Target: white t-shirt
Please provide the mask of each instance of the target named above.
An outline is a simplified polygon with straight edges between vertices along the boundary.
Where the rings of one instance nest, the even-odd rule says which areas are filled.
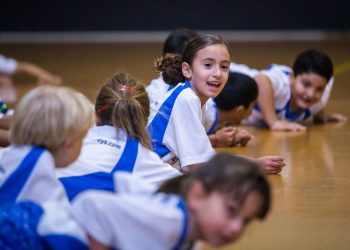
[[[17,62],[16,60],[12,58],[8,58],[0,54],[0,74],[13,74],[15,71],[17,67]]]
[[[46,244],[50,246],[50,249],[55,249],[59,250],[62,249],[70,249],[79,250],[88,249],[88,241],[87,236],[83,228],[75,219],[72,214],[69,206],[64,206],[61,204],[57,204],[57,202],[45,202],[42,206],[44,212],[39,222],[37,227],[37,231]]]
[[[152,113],[152,110],[157,104],[155,103],[160,101],[166,94],[169,90],[170,89],[174,87],[164,82],[162,75],[160,74],[161,75],[157,78],[152,80],[146,88],[145,88],[150,100],[150,105],[151,111]],[[156,111],[154,110],[153,110],[154,113]]]
[[[279,119],[304,123],[308,123],[312,121],[313,116],[322,110],[326,105],[330,96],[331,91],[333,86],[334,79],[332,77],[327,84],[322,97],[321,100],[314,104],[309,108],[297,113],[293,113],[290,111],[291,91],[290,73],[292,72],[292,68],[282,65],[271,64],[266,70],[262,70],[261,73],[267,76],[270,80],[274,95],[275,106],[275,110],[276,114]],[[256,125],[260,126],[265,125],[264,121],[258,106],[256,105],[253,110],[252,114],[246,119],[241,123],[246,124]]]
[[[200,100],[191,88],[188,81],[185,83],[180,83],[166,94],[164,98],[158,103],[155,108],[156,112],[151,113],[149,119],[148,129],[151,135],[153,144],[153,148],[158,155],[162,157],[162,160],[178,168],[183,168],[187,166],[206,162],[216,153],[212,147],[204,127],[204,110],[202,110]]]
[[[21,201],[22,200],[30,200],[39,204],[48,201],[54,201],[61,202],[64,204],[68,204],[68,200],[64,188],[55,175],[54,169],[55,171],[54,159],[50,152],[42,148],[27,146],[20,146],[12,145],[5,150],[0,160],[0,203]]]
[[[168,164],[164,163],[154,152],[144,147],[136,141],[128,139],[123,130],[116,131],[115,127],[106,125],[107,126],[96,126],[91,128],[83,142],[82,150],[77,160],[71,164],[66,168],[57,169],[56,173],[65,186],[67,192],[70,199],[74,198],[77,193],[86,189],[101,189],[113,191],[112,173],[119,171],[125,171],[130,172],[150,183],[159,185],[166,180],[181,175],[179,171]]]
[[[189,249],[190,245],[184,246],[184,240],[188,234],[189,226],[188,213],[184,202],[179,196],[162,194],[162,193],[150,195],[140,195],[120,194],[116,195],[105,191],[88,191],[79,194],[72,204],[72,211],[76,219],[93,238],[99,242],[112,248],[125,250],[148,249],[156,250],[173,249]]]

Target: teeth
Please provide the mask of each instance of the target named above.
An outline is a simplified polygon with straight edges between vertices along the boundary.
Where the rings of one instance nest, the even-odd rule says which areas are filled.
[[[208,84],[209,86],[218,87],[220,86],[220,83],[212,82],[208,82]]]

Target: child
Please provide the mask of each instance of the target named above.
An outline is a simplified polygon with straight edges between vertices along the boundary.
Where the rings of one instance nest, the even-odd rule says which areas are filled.
[[[167,54],[177,54],[181,55],[186,44],[190,40],[195,37],[199,35],[196,31],[186,28],[180,28],[172,31],[166,39],[163,45],[163,57]],[[167,84],[164,80],[160,71],[160,74],[158,78],[152,80],[146,88],[147,93],[150,99],[151,107],[153,107],[152,103],[162,98],[172,86]]]
[[[165,82],[174,85],[179,84],[167,93],[162,100],[155,105],[155,110],[149,117],[149,123],[148,128],[152,138],[153,148],[158,155],[162,157],[163,161],[167,162],[183,171],[187,171],[194,165],[205,162],[211,158],[215,153],[212,147],[204,127],[204,117],[202,108],[209,98],[217,96],[225,86],[228,78],[230,62],[230,55],[226,45],[220,36],[212,35],[203,35],[189,41],[184,50],[182,56],[173,54],[168,54],[158,60],[157,68],[163,75]],[[257,159],[263,169],[269,173],[278,173],[284,165],[282,157],[268,156]]]
[[[206,104],[206,110],[205,125],[213,146],[233,146],[239,144],[243,146],[247,144],[252,137],[252,136],[247,130],[239,128],[235,128],[236,132],[232,140],[226,140],[230,139],[223,131],[232,126],[240,125],[241,121],[250,115],[258,95],[258,88],[255,80],[247,75],[236,72],[230,72],[228,80],[226,85],[219,95],[213,99],[209,99]],[[214,133],[219,128],[223,128],[215,133]]]
[[[5,103],[14,103],[16,100],[16,92],[13,85],[12,78],[13,75],[22,74],[26,74],[35,77],[37,81],[37,84],[59,84],[63,81],[61,78],[52,74],[39,66],[29,62],[18,61],[12,58],[8,58],[0,54],[0,147],[5,147],[10,144],[9,137],[9,123],[12,118],[13,110],[8,108]]]
[[[64,249],[85,250],[89,249],[88,238],[85,231],[81,225],[75,219],[72,215],[70,204],[64,204],[51,200],[39,204],[29,201],[22,201],[14,203],[8,203],[0,205],[0,249],[55,249],[59,250]],[[148,195],[152,194],[157,190],[155,186],[138,179],[127,172],[118,172],[114,177],[114,184],[118,194],[138,195]]]
[[[300,123],[306,124],[312,119],[316,122],[343,122],[347,120],[345,116],[338,114],[325,115],[323,111],[328,101],[333,83],[333,65],[330,58],[325,54],[316,50],[307,50],[298,55],[293,66],[293,70],[286,66],[280,65],[272,65],[266,70],[264,70],[255,78],[259,86],[258,106],[254,109],[253,114],[243,123],[257,125],[266,125],[272,130],[299,131],[303,131],[307,128]]]
[[[146,128],[149,111],[149,99],[143,85],[134,79],[129,75],[122,73],[118,73],[103,85],[97,97],[95,107],[97,122],[97,126],[91,128],[88,133],[84,141],[81,154],[78,159],[67,168],[58,170],[57,173],[65,187],[70,200],[72,199],[80,192],[87,189],[96,189],[113,190],[113,184],[112,177],[114,172],[119,171],[127,171],[145,179],[151,183],[159,184],[165,180],[180,175],[180,172],[162,161],[151,149],[150,140]]]
[[[197,240],[202,240],[214,246],[221,246],[238,240],[245,228],[252,221],[257,218],[264,219],[269,211],[271,197],[269,184],[265,176],[254,162],[235,156],[227,154],[218,154],[208,162],[194,171],[167,181],[159,188],[158,193],[151,195],[117,195],[101,191],[90,191],[82,193],[73,202],[72,207],[73,215],[84,228],[89,236],[90,249],[151,249],[155,250],[166,249],[190,249]]]
[[[42,86],[32,90],[21,99],[16,108],[11,126],[11,133],[10,137],[12,145],[6,149],[0,160],[0,204],[7,202],[13,202],[23,200],[30,200],[40,204],[45,201],[52,200],[68,203],[68,201],[62,184],[58,181],[54,173],[54,168],[62,168],[66,166],[76,159],[79,154],[82,141],[88,129],[93,124],[93,114],[90,108],[91,104],[83,95],[67,87]]]
[[[205,119],[209,118],[209,121],[205,121],[206,130],[213,147],[236,146],[237,144],[244,145],[250,140],[251,136],[245,129],[239,129],[229,126],[219,129],[217,129],[215,125],[216,109],[211,99],[209,98],[206,111],[210,113],[205,115]],[[187,42],[193,38],[198,37],[198,33],[192,30],[184,28],[173,30],[165,41],[163,47],[163,56],[169,53],[181,55]],[[151,106],[151,111],[157,111],[155,107],[157,104],[169,90],[175,86],[166,84],[161,73],[157,79],[153,79],[146,88],[146,90],[150,98]],[[230,63],[230,71],[237,71],[245,74],[252,75],[256,74],[257,71],[249,68],[245,65],[233,63]],[[210,117],[213,115],[214,113],[214,117]]]

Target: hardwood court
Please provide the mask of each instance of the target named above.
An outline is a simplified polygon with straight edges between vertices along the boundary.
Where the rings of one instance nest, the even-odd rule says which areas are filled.
[[[271,132],[266,130],[251,129],[256,136],[253,141],[243,148],[223,148],[218,150],[255,156],[270,155],[281,155],[285,158],[287,165],[280,175],[269,176],[273,191],[273,208],[266,221],[253,223],[237,243],[219,249],[267,249],[271,250],[350,249],[350,124],[333,124],[312,126],[306,133]],[[119,68],[126,70],[146,83],[157,75],[152,70],[153,59],[161,54],[161,44],[75,44],[47,45],[0,44],[1,53],[23,60],[33,61],[62,76],[67,84],[81,90],[93,100],[100,85]],[[285,43],[232,43],[232,60],[262,69],[272,62],[291,65],[296,54],[305,49],[314,48],[322,50],[331,56],[336,67],[336,76],[335,85],[327,111],[343,113],[350,117],[350,88],[349,84],[350,74],[350,41],[334,41],[318,43],[305,42]],[[29,79],[17,78],[17,85],[19,96],[33,86]],[[201,244],[200,249],[204,250],[215,249]]]

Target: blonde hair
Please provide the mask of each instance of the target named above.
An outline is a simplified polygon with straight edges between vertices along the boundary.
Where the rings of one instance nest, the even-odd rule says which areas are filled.
[[[70,138],[74,139],[84,135],[94,122],[94,116],[91,102],[82,94],[68,87],[48,86],[40,86],[35,88],[25,95],[16,106],[11,126],[11,130],[10,139],[12,143],[20,145],[30,145],[44,147],[50,150],[56,149],[65,139]]]
[[[96,113],[100,120],[101,124],[114,126],[117,129],[123,129],[127,135],[139,141],[144,146],[147,148],[151,148],[149,135],[146,129],[147,121],[150,111],[150,101],[144,86],[128,74],[118,72],[102,86],[96,100],[95,109]]]

